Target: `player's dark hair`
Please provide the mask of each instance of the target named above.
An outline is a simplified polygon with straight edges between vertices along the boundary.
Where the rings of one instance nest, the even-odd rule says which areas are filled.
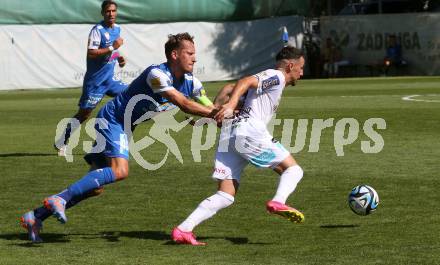
[[[194,37],[189,34],[188,32],[183,32],[185,33],[179,33],[175,35],[172,34],[168,35],[168,40],[165,44],[165,53],[167,60],[169,60],[171,55],[171,52],[174,50],[178,49],[184,40],[191,41],[189,42],[194,43]]]
[[[288,59],[286,60],[292,59],[296,60],[304,56],[303,52],[301,50],[291,46],[285,46],[287,47],[283,47],[277,54],[276,57],[276,61],[281,61],[279,60]]]
[[[111,5],[115,5],[117,9],[118,6],[117,3],[111,0],[106,0],[102,2],[101,7],[101,11],[104,11],[107,7],[107,6]]]

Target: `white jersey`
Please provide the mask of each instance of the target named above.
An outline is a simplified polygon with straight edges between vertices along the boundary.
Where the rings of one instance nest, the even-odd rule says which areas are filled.
[[[231,127],[225,127],[220,135],[219,142],[216,154],[215,166],[213,176],[216,179],[233,179],[239,181],[241,173],[246,165],[250,163],[258,167],[268,167],[273,168],[286,159],[290,154],[279,142],[275,141],[268,131],[267,126],[276,111],[278,107],[285,84],[285,79],[284,75],[280,70],[269,69],[254,75],[258,80],[258,87],[249,89],[245,97],[245,102],[239,114],[231,123]]]
[[[258,86],[255,88],[249,88],[245,96],[244,103],[237,117],[234,118],[231,123],[222,130],[220,136],[220,141],[228,140],[230,138],[239,135],[256,138],[270,140],[273,138],[267,129],[267,125],[270,121],[277,110],[285,84],[285,79],[284,75],[280,70],[269,69],[254,75],[258,80]]]
[[[272,69],[268,69],[253,76],[258,79],[258,87],[249,89],[242,108],[239,114],[238,118],[247,118],[255,122],[262,122],[266,127],[277,110],[285,84],[285,77],[281,71]]]

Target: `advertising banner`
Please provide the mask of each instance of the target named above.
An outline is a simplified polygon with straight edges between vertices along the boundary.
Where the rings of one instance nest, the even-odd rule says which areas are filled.
[[[386,54],[387,42],[389,36],[394,35],[401,46],[403,59],[408,63],[407,67],[410,74],[419,75],[440,75],[440,37],[439,33],[440,17],[440,13],[409,13],[406,14],[366,15],[344,16],[334,16],[321,18],[321,38],[324,43],[326,38],[331,38],[333,42],[341,49],[343,58],[349,61],[353,64],[364,65],[371,65],[380,64],[384,59]]]

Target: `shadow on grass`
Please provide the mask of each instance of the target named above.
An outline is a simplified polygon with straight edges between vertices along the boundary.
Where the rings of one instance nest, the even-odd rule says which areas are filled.
[[[359,225],[351,224],[344,225],[342,224],[338,225],[334,225],[330,224],[331,225],[321,225],[320,228],[328,229],[332,229],[349,228],[355,228],[359,227]]]
[[[0,158],[13,157],[43,157],[58,156],[58,155],[54,149],[54,153],[0,153]],[[84,153],[72,153],[72,155],[84,155]]]
[[[170,239],[169,234],[166,233],[162,231],[103,231],[105,232],[101,232],[101,237],[111,242],[115,242],[119,241],[119,238],[124,237],[140,239],[159,240],[166,240]]]
[[[51,233],[42,233],[41,236],[44,242],[42,243],[66,243],[71,241],[67,238],[73,236],[78,236],[84,239],[95,239],[97,238],[104,239],[110,242],[118,242],[121,237],[144,239],[159,240],[164,241],[170,239],[169,235],[164,232],[158,231],[128,231],[130,232],[122,231],[107,231],[96,234],[75,234],[69,233],[70,234]],[[0,234],[0,240],[14,241],[18,240],[22,241],[26,241],[26,243],[13,243],[13,245],[21,246],[26,247],[35,247],[41,245],[30,242],[26,233],[9,233],[7,234]]]
[[[170,239],[170,234],[162,231],[128,231],[130,232],[124,231],[106,231],[101,233],[102,237],[111,242],[117,242],[121,237],[125,237],[150,240],[167,241],[163,244],[168,245],[178,245]],[[249,242],[249,239],[244,237],[197,237],[201,241],[209,239],[220,239],[229,241],[234,244],[249,244],[264,245],[268,245],[272,243],[254,242]]]
[[[10,233],[8,234],[0,234],[0,239],[7,240],[16,240],[27,241],[24,243],[13,243],[12,245],[24,247],[38,247],[42,244],[37,244],[30,242],[26,233]],[[64,234],[54,233],[45,233],[43,237],[44,243],[66,243],[71,241],[65,237],[69,235]]]
[[[261,242],[249,242],[249,239],[245,237],[211,237],[207,236],[209,237],[198,237],[199,240],[203,241],[209,239],[217,239],[230,241],[232,243],[238,245],[243,245],[247,244],[252,245],[270,245],[273,243]]]
[[[66,243],[70,242],[69,236],[79,236],[84,239],[94,239],[99,238],[104,239],[110,242],[119,242],[121,238],[125,237],[130,238],[149,240],[165,241],[164,245],[178,245],[170,239],[170,234],[162,231],[105,231],[98,234],[74,234],[46,233],[42,234],[43,244],[52,243]],[[27,241],[23,243],[12,243],[12,245],[24,247],[39,247],[42,245],[30,242],[26,233],[9,233],[7,234],[0,234],[0,240],[17,241],[15,240]],[[199,237],[198,239],[202,241],[212,239],[226,240],[231,242],[233,244],[240,245],[244,244],[255,245],[269,245],[273,243],[257,242],[249,242],[249,239],[245,237],[211,237]]]
[[[53,156],[57,156],[57,153],[2,153],[1,155],[0,153],[0,157],[38,157]]]

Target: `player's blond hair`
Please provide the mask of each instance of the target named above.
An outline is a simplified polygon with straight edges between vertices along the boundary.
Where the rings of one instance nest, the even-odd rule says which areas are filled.
[[[189,34],[188,32],[183,32],[185,33],[179,33],[174,35],[172,34],[168,35],[168,40],[165,44],[165,53],[167,60],[169,60],[171,56],[172,51],[178,49],[184,40],[191,41],[189,42],[194,43],[194,37]]]

